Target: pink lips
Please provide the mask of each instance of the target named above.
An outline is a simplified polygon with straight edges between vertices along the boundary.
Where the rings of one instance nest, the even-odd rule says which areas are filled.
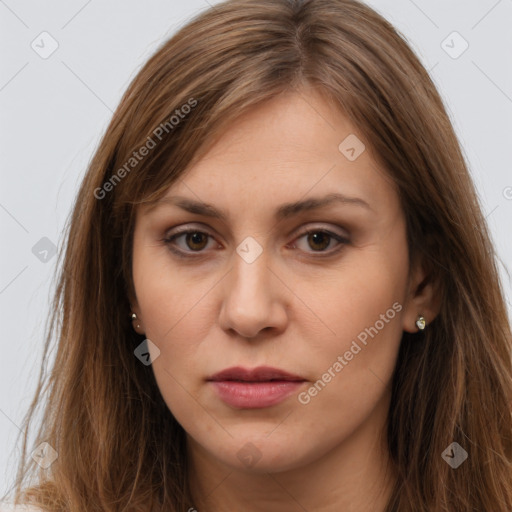
[[[207,379],[214,387],[220,398],[229,405],[239,408],[263,408],[278,404],[299,388],[306,379],[275,368],[267,367],[258,367],[250,370],[239,367],[232,367],[224,370]]]

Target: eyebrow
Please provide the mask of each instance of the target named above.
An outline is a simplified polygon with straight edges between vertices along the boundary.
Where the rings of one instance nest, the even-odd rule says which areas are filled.
[[[305,200],[283,204],[276,209],[275,218],[280,221],[294,216],[303,212],[315,210],[337,203],[362,207],[368,210],[373,210],[367,202],[362,199],[355,197],[351,197],[337,193],[332,193],[322,197],[310,198]],[[158,206],[165,204],[176,205],[187,212],[226,221],[228,216],[225,211],[218,209],[207,203],[196,201],[192,199],[181,196],[173,196],[163,198],[149,203],[149,210],[152,210]]]

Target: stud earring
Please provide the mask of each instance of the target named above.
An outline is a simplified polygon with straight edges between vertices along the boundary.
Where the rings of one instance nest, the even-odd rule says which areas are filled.
[[[132,321],[135,322],[139,319],[138,318],[136,314],[137,313],[132,313],[131,316]],[[135,328],[140,329],[140,325],[137,321],[136,326],[137,327]]]
[[[425,318],[421,315],[419,315],[415,323],[416,323],[417,328],[421,331],[423,331],[424,330],[426,326],[426,322]]]

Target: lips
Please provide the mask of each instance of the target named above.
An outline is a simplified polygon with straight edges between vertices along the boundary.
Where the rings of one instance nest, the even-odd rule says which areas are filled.
[[[254,409],[271,407],[280,403],[296,391],[306,381],[301,377],[272,367],[260,367],[252,369],[247,369],[239,367],[234,367],[221,371],[206,380],[212,385],[220,399],[226,404],[232,407],[242,409]]]
[[[207,380],[216,382],[225,381],[256,382],[282,381],[297,382],[302,382],[306,380],[299,376],[291,374],[282,370],[270,367],[263,366],[252,369],[247,369],[240,367],[235,367],[226,369],[214,375]]]

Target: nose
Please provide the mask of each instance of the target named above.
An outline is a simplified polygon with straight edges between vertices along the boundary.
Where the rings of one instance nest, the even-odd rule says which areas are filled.
[[[223,281],[222,298],[222,305],[219,318],[220,327],[227,331],[234,331],[244,338],[255,339],[263,329],[267,331],[281,332],[285,329],[288,319],[289,300],[291,292],[283,283],[282,277],[278,276],[276,271],[271,268],[272,263],[264,252],[254,261],[250,264],[236,253],[234,257],[234,266]]]

